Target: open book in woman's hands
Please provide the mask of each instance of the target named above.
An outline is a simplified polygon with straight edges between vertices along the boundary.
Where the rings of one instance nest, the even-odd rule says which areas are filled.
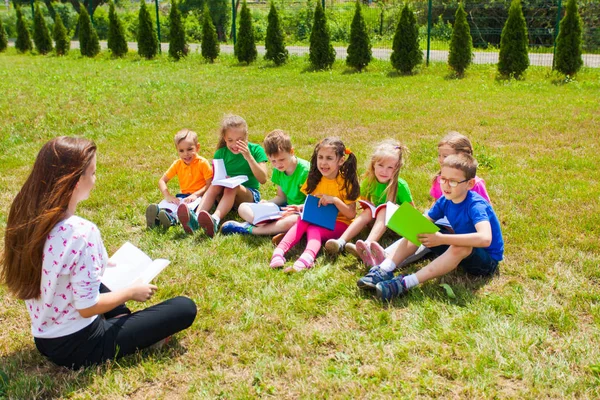
[[[112,291],[117,291],[132,285],[135,281],[148,284],[171,262],[165,259],[159,259],[153,260],[141,250],[129,242],[126,242],[110,259],[108,265],[105,269],[102,279],[102,283]]]

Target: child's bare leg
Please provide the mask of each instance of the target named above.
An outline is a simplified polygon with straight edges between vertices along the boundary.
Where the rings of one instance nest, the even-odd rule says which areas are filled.
[[[280,233],[286,232],[295,224],[299,217],[296,213],[293,215],[289,215],[283,218],[281,218],[273,222],[258,226],[252,227],[252,234],[259,235],[272,235]]]
[[[387,229],[385,225],[385,210],[381,210],[377,215],[373,226],[366,240],[368,242],[375,242],[379,241]]]
[[[208,211],[211,209],[217,198],[223,191],[223,186],[213,186],[211,185],[202,197],[202,199],[197,212],[204,211]]]
[[[238,213],[242,219],[243,219],[247,222],[251,223],[254,219],[254,214],[252,209],[249,205],[254,203],[243,202],[245,203],[240,204],[238,208]]]
[[[361,231],[361,230],[365,228],[372,219],[371,212],[370,210],[365,210],[356,218],[354,220],[348,227],[341,236],[340,239],[344,241],[344,243],[352,239],[358,235]]]
[[[215,219],[219,220],[227,214],[232,208],[236,202],[240,204],[243,202],[247,202],[252,200],[252,195],[249,190],[242,186],[238,186],[238,187],[230,189],[231,188],[224,188],[223,195],[213,215]]]
[[[406,258],[411,255],[417,250],[417,246],[411,242],[403,238],[401,239],[392,256],[386,258],[384,262],[381,265],[382,269],[392,272],[398,264]]]
[[[456,268],[462,260],[470,255],[473,249],[472,247],[450,246],[444,253],[432,261],[432,262],[415,273],[416,278],[418,279],[418,284],[447,274]]]

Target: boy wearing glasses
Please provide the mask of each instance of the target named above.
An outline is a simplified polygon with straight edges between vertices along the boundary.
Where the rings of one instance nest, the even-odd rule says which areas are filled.
[[[426,216],[433,221],[446,217],[454,230],[454,234],[440,233],[419,235],[419,241],[439,257],[414,274],[394,277],[393,272],[396,266],[416,252],[417,246],[403,238],[391,258],[387,258],[379,265],[373,267],[367,275],[358,280],[357,285],[364,289],[375,289],[379,298],[388,301],[403,294],[413,287],[428,280],[442,276],[456,269],[459,265],[468,273],[481,276],[488,276],[494,273],[503,257],[504,244],[499,222],[490,204],[479,194],[470,190],[474,185],[477,167],[476,159],[467,154],[457,154],[446,157],[441,166],[440,183],[443,194],[429,211]]]

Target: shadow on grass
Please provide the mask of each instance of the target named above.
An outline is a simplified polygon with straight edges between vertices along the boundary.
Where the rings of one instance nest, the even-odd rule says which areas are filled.
[[[173,337],[168,346],[158,349],[145,349],[117,360],[110,360],[105,363],[75,370],[60,366],[54,364],[37,351],[33,342],[30,346],[2,356],[2,364],[0,364],[0,384],[0,398],[55,398],[70,397],[75,393],[92,385],[96,381],[98,376],[106,375],[112,370],[121,370],[133,367],[137,368],[150,358],[153,363],[163,364],[185,353],[187,349],[182,346],[177,339]]]

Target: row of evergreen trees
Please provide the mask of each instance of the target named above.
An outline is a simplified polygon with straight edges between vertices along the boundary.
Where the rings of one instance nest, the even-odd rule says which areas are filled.
[[[512,0],[507,21],[502,31],[498,67],[500,74],[519,78],[529,66],[527,28],[520,0]],[[556,46],[555,69],[567,75],[574,75],[582,66],[582,23],[578,12],[576,0],[569,0],[565,16],[561,21]],[[401,73],[410,75],[424,59],[419,44],[419,34],[415,16],[407,3],[402,10],[399,22],[393,39],[392,66]],[[317,1],[310,38],[309,61],[315,70],[330,69],[334,62],[336,53],[331,43],[326,17],[321,2]],[[461,77],[472,61],[472,39],[466,13],[461,2],[455,14],[455,20],[451,38],[448,65]],[[371,46],[367,28],[363,17],[361,2],[357,0],[354,17],[352,23],[346,64],[360,72],[372,61]],[[284,64],[290,55],[285,47],[283,28],[276,8],[272,1],[268,18],[265,59],[273,61],[277,65]],[[238,39],[234,48],[234,54],[240,62],[250,63],[256,60],[258,53],[256,47],[250,10],[244,0],[241,7]],[[137,37],[138,53],[148,59],[154,58],[160,49],[154,25],[144,1],[140,5]],[[169,17],[171,26],[169,49],[169,56],[176,60],[186,56],[189,50],[177,1],[173,0]],[[81,54],[91,58],[100,52],[98,38],[85,7],[81,7],[79,19],[79,37]],[[113,5],[110,1],[108,46],[114,56],[123,57],[128,50],[122,25]],[[207,8],[204,9],[201,48],[202,56],[212,63],[219,56],[219,47],[217,34]],[[46,54],[53,50],[52,38],[37,3],[34,18],[33,42],[39,54]],[[62,55],[69,51],[70,44],[65,27],[57,13],[52,35],[54,40],[57,54]],[[19,52],[32,51],[31,37],[17,5],[17,39],[15,45]],[[6,33],[0,22],[0,52],[7,47]]]

